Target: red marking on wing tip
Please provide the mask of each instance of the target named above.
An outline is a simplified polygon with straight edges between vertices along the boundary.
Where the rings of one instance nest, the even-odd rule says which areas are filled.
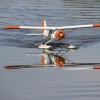
[[[100,26],[99,22],[98,24],[93,24],[93,27],[100,27]]]
[[[5,29],[19,29],[21,27],[17,26],[4,26]]]
[[[100,66],[93,66],[93,69],[100,69]]]
[[[20,66],[4,66],[4,69],[10,70],[13,69],[20,69]]]

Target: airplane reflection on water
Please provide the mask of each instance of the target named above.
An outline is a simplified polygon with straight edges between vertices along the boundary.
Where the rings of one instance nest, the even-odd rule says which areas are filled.
[[[58,67],[63,68],[67,68],[64,70],[81,70],[96,69],[100,69],[100,63],[75,63],[69,60],[64,58],[63,55],[69,51],[69,49],[65,50],[67,49],[60,48],[60,50],[52,50],[57,52],[53,53],[52,53],[47,50],[48,49],[43,49],[43,53],[30,53],[26,55],[29,56],[38,56],[36,55],[41,56],[41,60],[40,62],[42,63],[36,62],[36,64],[30,65],[16,65],[6,66],[3,68],[8,69],[13,69],[28,68],[36,68],[40,67],[38,68],[42,67],[45,68],[49,67],[53,67],[60,68]],[[55,49],[56,48],[59,46],[55,45]],[[67,64],[66,62],[67,60]]]

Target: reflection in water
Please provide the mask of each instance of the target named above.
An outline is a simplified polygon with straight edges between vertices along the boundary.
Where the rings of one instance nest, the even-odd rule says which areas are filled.
[[[60,67],[64,67],[68,68],[63,70],[80,70],[95,69],[100,69],[100,63],[75,63],[72,61],[68,59],[66,59],[62,56],[64,55],[71,49],[67,49],[67,50],[62,47],[62,49],[59,44],[59,48],[56,44],[55,46],[52,50],[53,51],[49,51],[52,49],[48,50],[49,49],[43,49],[43,53],[31,53],[27,54],[27,56],[31,56],[35,57],[36,56],[41,56],[41,61],[36,61],[36,63],[32,65],[16,65],[6,66],[3,68],[8,69],[13,69],[28,68],[33,68],[44,67],[42,68],[46,67],[44,68],[49,67],[56,67],[56,68]],[[53,42],[52,45],[54,45]],[[54,51],[56,52],[53,52]]]

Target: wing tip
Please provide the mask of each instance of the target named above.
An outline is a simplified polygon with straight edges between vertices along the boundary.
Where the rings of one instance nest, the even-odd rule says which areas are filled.
[[[4,26],[4,29],[19,29],[21,27],[17,26]]]

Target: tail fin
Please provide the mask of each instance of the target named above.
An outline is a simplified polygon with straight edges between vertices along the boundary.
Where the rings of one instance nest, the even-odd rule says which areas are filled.
[[[41,56],[42,65],[46,65],[44,64],[48,65],[46,64],[52,64],[52,62],[51,57],[47,54],[45,54]]]
[[[42,30],[42,32],[44,36],[44,38],[48,36],[48,31],[46,30]],[[46,22],[44,19],[42,22],[42,27],[47,27]]]
[[[44,65],[45,64],[44,59],[45,61],[44,55],[41,56],[42,61],[42,65]]]

